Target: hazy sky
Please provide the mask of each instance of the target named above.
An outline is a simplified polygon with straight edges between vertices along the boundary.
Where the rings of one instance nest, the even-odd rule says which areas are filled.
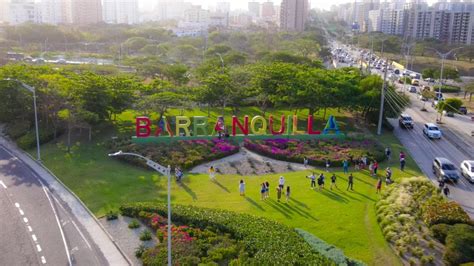
[[[215,6],[216,2],[231,2],[231,9],[242,9],[247,10],[247,4],[250,0],[184,0],[196,4],[202,5],[206,9],[210,6]],[[353,2],[353,0],[309,0],[312,8],[329,9],[331,5],[345,3],[349,2]],[[160,0],[139,0],[140,10],[150,10]],[[269,0],[279,5],[281,2],[281,0]],[[265,2],[268,0],[253,0],[252,1]],[[428,0],[428,3],[436,2],[436,0]]]

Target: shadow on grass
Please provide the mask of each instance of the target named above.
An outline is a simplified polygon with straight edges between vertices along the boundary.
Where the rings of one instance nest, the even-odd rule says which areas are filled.
[[[182,188],[183,188],[186,193],[187,193],[192,197],[193,201],[196,201],[197,199],[196,193],[188,187],[185,183],[181,182],[178,182],[178,185]]]
[[[264,201],[266,204],[272,207],[276,210],[283,214],[286,218],[291,219],[291,217],[288,213],[288,211],[281,207],[282,203],[275,202],[275,201],[271,199],[268,199]]]
[[[288,205],[287,203],[283,204],[288,207],[290,209],[294,211],[301,216],[306,218],[311,219],[315,221],[318,221],[318,219],[313,216],[308,212],[295,205],[291,205],[292,202],[296,202],[296,200],[291,198],[290,199]]]
[[[223,190],[228,193],[231,193],[229,189],[216,180],[212,181],[212,183],[216,184],[218,186]]]
[[[245,200],[257,208],[262,211],[265,211],[265,209],[259,204],[254,200],[253,199],[246,196],[245,197],[244,196]]]
[[[358,193],[355,189],[352,191],[350,191],[361,196],[371,201],[375,202],[375,199],[372,198],[366,195],[359,192]],[[374,189],[375,191],[375,188]]]
[[[333,200],[335,200],[339,202],[347,204],[349,201],[349,200],[339,194],[333,192],[330,190],[324,189],[320,191],[322,195],[324,195],[329,198]]]
[[[292,198],[291,201],[304,208],[309,210],[309,208],[306,204],[302,202]]]

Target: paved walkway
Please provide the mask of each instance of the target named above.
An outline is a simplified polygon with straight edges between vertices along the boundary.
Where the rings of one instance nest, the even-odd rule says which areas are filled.
[[[2,136],[0,134],[0,146],[2,146],[33,170],[41,179],[45,184],[45,185],[51,192],[53,196],[59,198],[64,204],[66,208],[77,220],[79,226],[85,230],[84,232],[94,243],[94,247],[98,249],[110,266],[111,265],[131,265],[130,260],[122,252],[119,247],[100,223],[78,198],[48,170],[40,163],[34,160],[22,150]]]

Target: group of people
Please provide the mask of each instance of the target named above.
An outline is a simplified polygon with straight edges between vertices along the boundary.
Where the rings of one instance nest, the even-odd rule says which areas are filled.
[[[290,198],[290,193],[291,191],[290,186],[286,186],[286,190],[285,187],[285,178],[281,175],[278,182],[278,186],[276,188],[277,201],[280,202],[283,195],[284,194],[286,198],[286,202],[288,202]],[[265,200],[269,197],[270,185],[268,181],[266,181],[261,184],[260,194],[261,192],[261,200]],[[243,180],[240,180],[239,188],[241,196],[245,196],[245,184]]]
[[[314,172],[312,172],[312,174],[306,177],[310,179],[311,183],[310,182],[311,189],[317,188],[316,187],[316,180],[319,187],[319,190],[324,189],[325,181],[325,177],[323,173],[319,174],[318,178],[316,178],[316,176]],[[336,175],[333,173],[330,179],[331,179],[331,183],[330,187],[331,191],[333,187],[338,188],[336,183],[336,179],[337,179]]]

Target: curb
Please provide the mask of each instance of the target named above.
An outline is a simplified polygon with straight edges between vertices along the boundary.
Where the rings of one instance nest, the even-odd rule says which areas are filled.
[[[42,168],[47,171],[50,175],[54,177],[59,184],[64,187],[67,191],[73,195],[73,196],[89,214],[104,232],[130,266],[134,264],[132,262],[130,259],[120,247],[115,240],[109,233],[96,217],[88,208],[77,195],[58,178],[53,172],[40,161],[37,161],[33,156],[26,152],[20,149],[19,149],[22,153],[31,159],[35,163]],[[25,161],[24,163],[33,171],[34,171]],[[2,146],[6,148],[4,145],[0,144],[0,146]],[[12,151],[13,153],[17,153],[16,151]]]

